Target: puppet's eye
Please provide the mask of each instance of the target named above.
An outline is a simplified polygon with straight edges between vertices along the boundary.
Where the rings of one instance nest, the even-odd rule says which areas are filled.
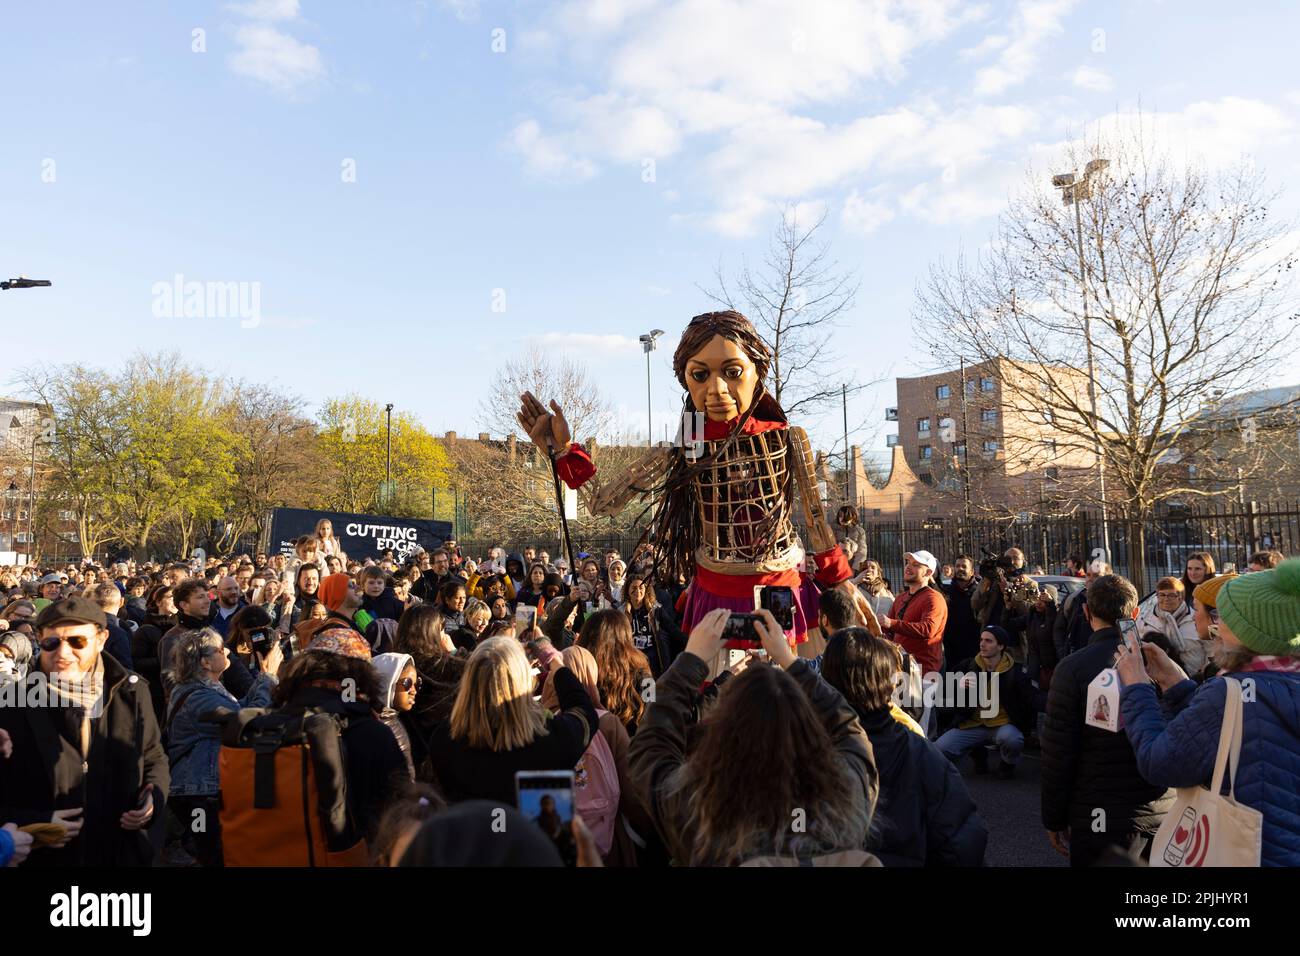
[[[739,366],[731,366],[726,369],[724,374],[729,378],[734,379],[739,379],[744,374],[744,369]]]
[[[706,381],[708,377],[708,371],[700,369],[702,370],[696,370],[691,373],[691,377],[698,383],[702,383]]]

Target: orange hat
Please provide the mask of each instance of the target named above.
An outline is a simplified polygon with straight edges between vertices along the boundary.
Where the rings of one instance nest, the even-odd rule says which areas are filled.
[[[1207,608],[1216,608],[1218,594],[1222,587],[1229,581],[1237,577],[1236,573],[1225,573],[1203,582],[1195,587],[1193,591],[1193,598]]]
[[[350,577],[345,573],[337,573],[324,577],[319,584],[318,597],[327,608],[333,611],[340,608],[348,592]]]

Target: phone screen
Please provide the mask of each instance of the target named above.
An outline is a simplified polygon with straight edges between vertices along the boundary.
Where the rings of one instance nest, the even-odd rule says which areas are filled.
[[[790,587],[778,586],[768,586],[763,589],[761,606],[769,611],[784,631],[790,631],[794,629],[794,592]]]
[[[532,820],[556,845],[566,863],[570,863],[577,858],[572,831],[575,773],[571,771],[517,771],[516,776],[516,805],[522,814]]]

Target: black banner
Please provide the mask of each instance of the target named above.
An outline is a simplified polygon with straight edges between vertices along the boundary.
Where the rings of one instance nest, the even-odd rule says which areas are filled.
[[[303,509],[278,508],[273,510],[269,528],[269,540],[264,549],[270,553],[293,554],[293,541],[304,535],[314,535],[320,519],[328,519],[347,556],[359,560],[377,556],[391,549],[399,559],[417,546],[427,551],[435,549],[454,535],[451,522],[414,518],[366,515]]]

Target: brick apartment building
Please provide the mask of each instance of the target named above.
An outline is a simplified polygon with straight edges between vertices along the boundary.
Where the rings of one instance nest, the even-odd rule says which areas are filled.
[[[1035,391],[1012,364],[1002,359],[929,375],[896,379],[897,406],[888,410],[886,419],[898,422],[898,435],[887,437],[892,456],[886,482],[876,485],[868,479],[859,448],[851,448],[847,486],[849,498],[865,511],[864,518],[921,520],[928,516],[963,512],[968,490],[972,515],[1009,514],[1043,502],[1067,501],[1095,476],[1096,458],[1089,450],[1068,446],[1054,426],[1052,411],[1034,401]],[[1057,380],[1067,382],[1078,402],[1086,402],[1087,378],[1082,372],[1066,369],[1052,372]],[[832,480],[829,469],[823,477],[834,501],[845,482]]]

